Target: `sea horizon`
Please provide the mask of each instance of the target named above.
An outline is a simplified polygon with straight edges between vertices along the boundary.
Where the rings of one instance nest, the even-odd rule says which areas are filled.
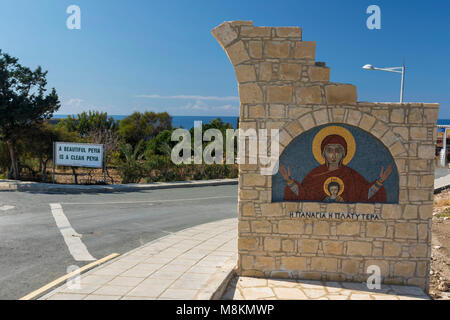
[[[194,126],[194,121],[202,121],[202,125],[208,123],[212,120],[219,118],[225,123],[229,123],[236,129],[239,116],[197,116],[183,115],[185,116],[177,115],[172,116],[172,126],[181,128],[190,129]],[[437,122],[438,125],[450,125],[450,119],[438,119]],[[130,115],[108,115],[108,117],[112,117],[115,120],[122,120]],[[52,119],[63,119],[67,118],[70,114],[55,114]],[[72,114],[69,116],[76,117],[77,115]]]
[[[175,127],[187,129],[190,129],[194,127],[194,121],[202,121],[202,124],[206,124],[215,119],[219,118],[225,123],[230,123],[235,130],[237,127],[238,116],[172,116],[172,126]],[[108,117],[112,117],[115,120],[122,120],[130,115],[108,115]],[[67,118],[70,114],[55,114],[52,119],[63,119]],[[77,115],[71,114],[71,116],[76,118]]]

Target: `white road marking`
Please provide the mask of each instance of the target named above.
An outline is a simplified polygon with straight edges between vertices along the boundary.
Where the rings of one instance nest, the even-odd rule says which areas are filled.
[[[76,232],[72,227],[69,221],[65,215],[63,211],[62,207],[60,203],[51,203],[50,205],[52,214],[55,220],[56,224],[59,229],[70,252],[73,257],[76,261],[92,261],[96,260],[88,251],[85,245],[81,240],[81,235]]]
[[[151,200],[133,201],[103,202],[82,203],[78,202],[63,202],[60,204],[71,205],[98,205],[119,204],[127,204],[146,203],[150,203],[169,202],[190,201],[203,200],[214,199],[233,198],[237,198],[237,196],[222,196],[220,197],[213,197],[197,198],[181,199],[159,200]]]
[[[16,206],[4,205],[2,206],[0,206],[0,210],[5,211],[12,209],[16,208],[14,207]]]

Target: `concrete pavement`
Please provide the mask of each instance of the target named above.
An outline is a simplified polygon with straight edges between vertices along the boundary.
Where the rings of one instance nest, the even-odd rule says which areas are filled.
[[[261,279],[249,277],[234,277],[230,282],[223,296],[223,300],[431,300],[420,287],[408,286],[388,285],[382,284],[380,289],[369,290],[365,283],[343,282],[328,282],[309,280],[266,279]]]
[[[43,300],[86,300],[175,299],[196,299],[207,300],[221,296],[220,288],[224,289],[228,279],[236,264],[237,254],[237,219],[228,219],[220,221],[204,224],[181,231],[145,245],[133,251],[82,275],[78,287],[73,281],[58,288],[42,297]]]

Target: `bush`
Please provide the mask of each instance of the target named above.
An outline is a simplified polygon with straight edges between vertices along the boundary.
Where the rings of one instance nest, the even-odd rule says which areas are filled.
[[[143,143],[141,139],[134,149],[130,144],[121,143],[119,147],[123,157],[124,157],[124,160],[119,160],[117,164],[117,169],[122,180],[122,183],[137,183],[143,178],[144,174],[144,168],[142,160],[143,156],[141,152],[141,148]]]

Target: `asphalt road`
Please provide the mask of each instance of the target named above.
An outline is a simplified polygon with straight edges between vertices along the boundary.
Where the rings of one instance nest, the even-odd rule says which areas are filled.
[[[66,274],[68,266],[83,266],[90,261],[75,261],[68,248],[53,215],[49,204],[60,204],[66,217],[75,231],[81,235],[81,240],[94,258],[99,259],[115,252],[123,254],[148,242],[177,231],[200,224],[223,219],[237,217],[237,185],[169,189],[132,192],[89,194],[60,194],[13,192],[0,192],[0,299],[17,299]]]

